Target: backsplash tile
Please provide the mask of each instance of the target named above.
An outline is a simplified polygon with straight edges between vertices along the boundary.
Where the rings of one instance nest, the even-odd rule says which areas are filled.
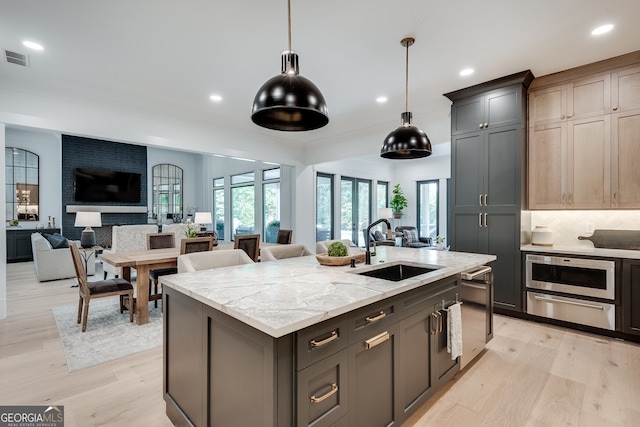
[[[537,226],[548,226],[553,233],[553,239],[554,245],[565,246],[580,246],[593,247],[592,242],[578,240],[578,236],[591,236],[593,232],[587,232],[587,224],[593,224],[593,229],[624,230],[640,230],[640,211],[636,210],[623,211],[619,210],[593,211],[528,211],[526,216],[530,216],[530,228],[528,233],[522,233],[523,244],[529,244],[531,240],[531,231]]]

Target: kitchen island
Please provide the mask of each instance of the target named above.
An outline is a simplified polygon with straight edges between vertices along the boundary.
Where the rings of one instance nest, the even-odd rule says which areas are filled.
[[[358,264],[356,268],[322,266],[311,256],[168,276],[161,278],[164,290],[164,394],[169,418],[177,425],[272,426],[352,426],[399,425],[459,370],[459,365],[446,351],[446,336],[442,332],[446,308],[459,298],[460,272],[492,262],[496,256],[420,249],[382,247],[369,265]],[[400,263],[436,269],[410,278],[394,281],[356,274]]]

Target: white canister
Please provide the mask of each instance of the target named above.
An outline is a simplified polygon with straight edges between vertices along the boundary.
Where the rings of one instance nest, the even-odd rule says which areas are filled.
[[[532,232],[532,245],[549,246],[553,246],[553,233],[548,227],[544,226],[537,226]]]

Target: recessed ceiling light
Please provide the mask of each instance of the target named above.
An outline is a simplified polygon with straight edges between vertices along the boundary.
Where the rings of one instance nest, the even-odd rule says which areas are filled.
[[[376,102],[380,103],[384,103],[388,101],[387,97],[383,96],[379,96],[381,97],[376,98]]]
[[[23,45],[28,48],[35,50],[40,51],[44,50],[43,46],[37,43],[30,41],[23,41]]]
[[[614,24],[608,24],[597,27],[593,30],[592,30],[591,34],[594,35],[601,35],[606,33],[610,31],[614,28]]]
[[[222,101],[222,96],[217,94],[214,94],[210,95],[210,100],[215,102],[219,102]]]
[[[460,71],[459,75],[462,76],[468,76],[474,73],[474,69],[470,68],[468,68]]]

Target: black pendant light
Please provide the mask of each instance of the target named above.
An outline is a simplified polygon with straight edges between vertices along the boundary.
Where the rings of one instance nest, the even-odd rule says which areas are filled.
[[[406,38],[401,41],[402,46],[406,47],[406,82],[405,105],[405,111],[401,115],[401,126],[388,134],[384,141],[381,151],[381,157],[391,159],[412,159],[426,157],[432,154],[431,144],[428,137],[425,132],[412,124],[412,113],[408,111],[408,53],[409,47],[415,42],[415,38]]]
[[[291,48],[291,15],[290,0],[288,0],[288,51],[282,53],[281,73],[264,83],[257,93],[254,100],[251,119],[254,123],[265,128],[282,131],[306,131],[320,128],[326,125],[329,121],[327,105],[322,94],[313,82],[299,75],[298,55]]]

